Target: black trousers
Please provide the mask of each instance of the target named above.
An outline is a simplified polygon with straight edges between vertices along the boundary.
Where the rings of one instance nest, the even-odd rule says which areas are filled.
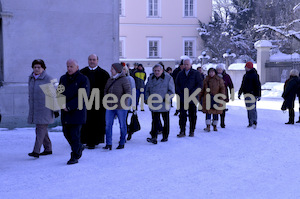
[[[77,159],[79,159],[80,155],[79,155],[82,145],[81,140],[80,142],[81,128],[82,124],[66,124],[64,125],[63,126],[63,131],[64,135],[71,147],[72,152],[71,155],[73,157]]]
[[[294,108],[290,108],[288,109],[289,111],[289,122],[293,122],[294,124],[294,120],[295,116]]]
[[[163,134],[164,139],[168,138],[170,129],[170,125],[169,112],[153,112],[152,110],[152,128],[150,133],[152,137],[157,139],[158,130],[160,130],[160,126],[162,125],[160,120],[160,116],[161,114],[164,122],[162,135]]]
[[[195,104],[190,102],[189,107],[186,111],[184,108],[184,104],[181,104],[180,107],[180,111],[179,120],[180,130],[181,132],[185,132],[186,125],[187,119],[187,111],[189,115],[190,129],[190,131],[194,131],[195,129],[197,118],[197,108]]]

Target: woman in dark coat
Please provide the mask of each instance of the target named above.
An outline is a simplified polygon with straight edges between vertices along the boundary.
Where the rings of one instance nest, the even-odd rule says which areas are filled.
[[[225,68],[223,64],[218,64],[216,68],[219,77],[221,77],[224,81],[225,89],[225,93],[226,97],[225,102],[228,103],[229,101],[229,94],[228,89],[230,90],[230,94],[233,94],[234,96],[234,90],[231,90],[235,87],[234,86],[232,82],[231,78],[226,72]],[[221,121],[220,124],[221,128],[225,128],[225,114],[228,109],[227,110],[225,106],[225,108],[220,116]]]
[[[294,124],[294,119],[295,115],[294,108],[294,104],[297,92],[298,92],[299,85],[299,81],[298,77],[299,75],[299,71],[295,69],[292,69],[290,72],[290,76],[288,80],[287,79],[284,85],[284,91],[282,95],[282,96],[284,99],[283,105],[282,106],[282,110],[290,109],[289,110],[289,121],[286,123],[284,124]]]
[[[36,138],[34,147],[33,151],[27,155],[34,157],[39,158],[40,155],[48,155],[52,154],[52,146],[51,141],[48,134],[48,124],[54,123],[54,116],[58,117],[58,112],[54,112],[50,109],[46,107],[45,100],[46,95],[43,91],[40,86],[53,83],[51,81],[53,78],[48,75],[45,70],[46,66],[43,60],[37,59],[32,62],[32,67],[33,71],[29,78],[28,85],[29,93],[29,97],[28,101],[29,103],[29,107],[28,124],[36,124]],[[45,151],[40,154],[40,149],[43,144]]]
[[[217,132],[218,114],[222,114],[223,111],[225,107],[225,101],[224,103],[225,95],[225,87],[223,79],[218,76],[217,73],[216,69],[212,68],[208,69],[208,74],[203,83],[203,88],[200,93],[199,96],[199,101],[203,100],[202,101],[202,109],[203,113],[206,113],[206,123],[207,127],[204,130],[208,132],[210,131],[210,126],[212,122],[213,130]],[[218,98],[214,95],[218,95],[216,94],[222,94],[224,98],[219,98],[217,99],[223,101],[223,103],[218,103],[214,105],[218,107],[219,108],[214,108],[212,104],[207,101],[209,99],[210,101],[209,95],[215,96],[214,98]],[[211,118],[211,115],[213,115],[213,118]]]

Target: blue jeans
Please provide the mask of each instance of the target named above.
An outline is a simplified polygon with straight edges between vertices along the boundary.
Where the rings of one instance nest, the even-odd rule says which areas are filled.
[[[106,145],[112,145],[112,129],[114,121],[115,116],[117,116],[119,121],[121,134],[119,143],[120,145],[124,145],[125,143],[125,139],[127,132],[127,121],[126,123],[127,110],[121,109],[117,109],[113,110],[106,110]]]
[[[253,106],[253,108],[249,110],[247,110],[248,119],[249,125],[256,124],[257,124],[257,116],[256,105],[256,101],[253,103],[247,103],[245,102],[246,107],[248,108],[252,106]],[[245,100],[245,101],[250,100],[252,99],[250,97],[246,97]]]

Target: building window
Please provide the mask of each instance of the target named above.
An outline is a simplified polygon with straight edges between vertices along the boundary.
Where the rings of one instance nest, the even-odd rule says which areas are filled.
[[[159,17],[160,13],[160,0],[148,0],[148,17]]]
[[[119,42],[119,57],[121,58],[125,58],[125,37],[120,37]]]
[[[184,17],[194,17],[195,15],[195,10],[196,6],[194,0],[184,0]]]
[[[196,39],[194,38],[184,38],[183,41],[183,54],[192,58],[196,57],[195,56],[196,46]]]
[[[119,0],[119,5],[120,3],[119,8],[119,15],[121,16],[125,16],[125,0]]]
[[[161,51],[160,47],[161,49],[161,38],[148,38],[148,58],[159,58],[161,57],[160,53]]]

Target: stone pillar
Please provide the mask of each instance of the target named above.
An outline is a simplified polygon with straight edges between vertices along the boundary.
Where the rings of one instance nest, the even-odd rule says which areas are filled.
[[[260,40],[256,42],[255,43],[254,45],[257,50],[257,70],[260,77],[261,84],[264,84],[266,81],[266,72],[265,63],[269,60],[270,56],[270,49],[272,48],[272,44],[270,41],[264,40]]]

